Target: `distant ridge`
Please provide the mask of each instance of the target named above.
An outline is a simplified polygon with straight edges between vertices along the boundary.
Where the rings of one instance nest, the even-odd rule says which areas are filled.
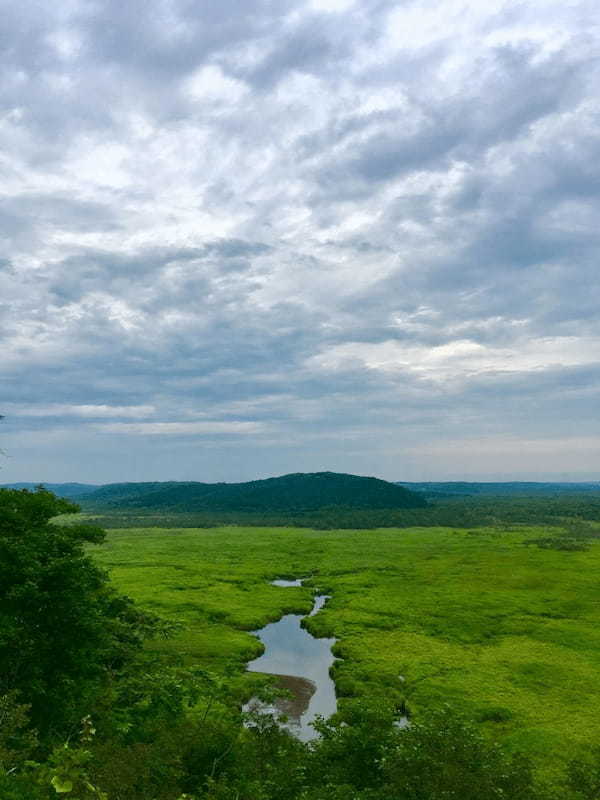
[[[433,497],[468,496],[537,496],[541,495],[554,496],[562,494],[584,494],[600,492],[600,482],[534,482],[520,481],[498,482],[471,482],[457,481],[435,482],[410,482],[398,481],[396,485]]]
[[[237,488],[264,485],[270,486],[266,481],[282,481],[299,477],[307,479],[322,476],[336,476],[363,481],[376,481],[380,480],[341,473],[321,472],[317,473],[297,473],[276,478],[244,483],[209,483],[168,481],[164,482],[134,482],[110,484],[17,482],[0,485],[0,489],[21,489],[34,490],[39,484],[61,497],[113,507],[125,502],[131,507],[143,507],[137,501],[143,497],[152,497],[158,501],[164,497],[163,492],[189,494],[195,499],[210,494],[224,494]],[[379,483],[403,488],[423,498],[439,499],[457,497],[523,497],[600,494],[600,481],[560,482],[510,481],[500,482],[435,481],[421,482],[399,481],[395,482],[379,481]],[[359,505],[351,507],[364,507]]]
[[[72,499],[91,492],[100,487],[100,485],[94,484],[72,483],[52,483],[19,482],[15,483],[0,485],[1,489],[22,489],[33,490],[38,486],[42,485],[46,489],[63,498]]]
[[[333,472],[298,473],[243,483],[223,483],[211,484],[195,482],[139,483],[110,484],[77,498],[85,507],[181,511],[256,512],[306,512],[333,506],[356,509],[394,509],[426,507],[427,503],[422,495],[380,479]]]

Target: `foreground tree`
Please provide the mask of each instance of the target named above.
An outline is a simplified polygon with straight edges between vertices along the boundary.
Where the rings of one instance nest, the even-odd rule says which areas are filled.
[[[57,515],[77,511],[76,506],[40,488],[36,491],[0,490],[0,696],[13,695],[19,703],[28,705],[31,721],[43,739],[51,735],[66,735],[76,728],[110,677],[141,644],[140,619],[129,600],[120,596],[110,588],[106,574],[95,565],[84,549],[87,544],[101,542],[105,534],[100,529],[87,525],[57,525],[50,521]]]

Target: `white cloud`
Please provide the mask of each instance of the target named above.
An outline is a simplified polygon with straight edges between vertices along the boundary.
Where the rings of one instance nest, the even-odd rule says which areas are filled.
[[[137,418],[151,416],[155,410],[154,406],[148,405],[115,406],[103,405],[73,405],[69,404],[31,405],[7,404],[3,406],[5,413],[21,417],[41,417],[70,416],[86,418],[107,418],[111,417],[122,418]]]
[[[429,469],[429,475],[457,477],[461,475],[463,479],[480,480],[482,475],[493,476],[485,479],[510,480],[520,480],[540,477],[553,480],[598,480],[597,466],[600,455],[600,437],[552,437],[545,439],[529,439],[525,437],[493,437],[471,438],[432,443],[424,442],[417,447],[407,447],[405,453],[408,458],[416,458]]]
[[[262,423],[245,421],[202,421],[198,422],[155,422],[133,423],[113,423],[96,426],[100,432],[140,436],[186,436],[234,434],[247,435],[259,433],[266,428]]]
[[[336,13],[347,11],[355,5],[356,0],[310,0],[309,5],[312,10]]]
[[[416,347],[392,340],[374,344],[364,343],[350,343],[339,345],[310,358],[308,364],[327,371],[348,368],[358,365],[368,369],[386,372],[409,371],[435,381],[459,380],[487,373],[512,372],[533,372],[559,367],[573,367],[600,363],[600,338],[548,337],[519,343],[516,347],[495,347],[468,340],[455,340],[433,347]]]
[[[72,30],[66,29],[57,29],[48,34],[47,40],[56,51],[60,59],[68,62],[74,59],[80,52],[83,44],[81,36],[76,33]]]
[[[365,0],[281,0],[277,3],[195,4],[173,0],[140,17],[127,3],[24,4],[2,21],[13,46],[2,62],[0,137],[0,368],[7,430],[34,429],[32,444],[62,416],[88,437],[47,453],[88,470],[90,447],[103,478],[112,479],[114,436],[128,435],[126,450],[137,476],[153,459],[162,470],[165,449],[188,478],[198,463],[184,437],[223,435],[209,446],[250,477],[256,469],[255,442],[261,442],[261,470],[292,471],[300,465],[343,465],[354,444],[348,468],[375,471],[389,440],[402,446],[430,435],[455,437],[460,426],[484,438],[495,425],[529,442],[533,430],[568,438],[575,423],[595,432],[600,389],[598,234],[598,32],[596,2],[545,0],[537,4],[418,0],[403,4]],[[27,464],[10,463],[17,480],[39,462],[30,455]],[[399,478],[392,455],[379,473]],[[502,402],[502,392],[518,396],[518,402]],[[91,419],[113,421],[99,429]]]
[[[228,78],[217,65],[208,65],[200,68],[184,81],[184,92],[194,101],[201,103],[218,103],[230,105],[240,102],[243,97],[248,92],[248,88],[241,81]]]

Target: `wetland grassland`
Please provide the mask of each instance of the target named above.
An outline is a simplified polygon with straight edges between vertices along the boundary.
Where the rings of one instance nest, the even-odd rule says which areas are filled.
[[[140,528],[109,531],[104,545],[91,547],[95,560],[109,571],[114,584],[144,607],[184,626],[174,637],[157,645],[183,660],[220,673],[237,669],[239,697],[248,696],[257,677],[244,672],[245,663],[261,653],[261,645],[249,632],[289,612],[309,613],[315,588],[332,595],[326,607],[305,623],[314,635],[336,637],[334,676],[342,715],[346,697],[390,698],[418,719],[420,712],[447,704],[479,722],[486,733],[509,749],[528,754],[542,771],[559,769],[565,760],[583,754],[600,741],[600,540],[593,540],[586,549],[568,551],[536,545],[554,532],[549,528],[518,526],[470,530],[443,528],[314,531],[309,529],[224,527],[212,529]],[[268,583],[277,577],[308,578],[302,587],[281,589]]]

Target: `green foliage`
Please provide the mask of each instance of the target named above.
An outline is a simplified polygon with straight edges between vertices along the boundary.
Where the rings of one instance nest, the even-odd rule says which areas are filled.
[[[491,743],[474,727],[459,716],[454,709],[448,707],[416,723],[400,737],[392,752],[384,759],[383,770],[386,790],[380,797],[400,797],[404,800],[429,800],[433,798],[448,800],[469,800],[492,799],[533,800],[536,794],[530,762],[522,756],[508,755],[497,743]]]
[[[497,723],[508,722],[513,718],[513,714],[510,709],[500,706],[491,706],[481,709],[476,715],[476,720],[479,722],[493,722]]]
[[[381,800],[398,797],[404,800],[428,800],[432,798],[448,800],[478,800],[483,797],[533,800],[537,793],[530,764],[525,758],[507,755],[498,745],[491,743],[453,709],[447,706],[402,730],[393,727],[393,713],[384,706],[359,704],[352,705],[347,724],[332,722],[320,724],[322,739],[313,749],[310,762],[312,779],[317,786],[320,779],[326,787],[325,797],[335,797],[340,786],[346,786],[349,792],[360,792],[356,796]]]
[[[256,691],[259,676],[243,673],[246,661],[260,654],[260,643],[247,633],[289,612],[308,613],[314,587],[333,595],[325,608],[305,622],[313,634],[336,637],[334,675],[342,714],[351,698],[388,699],[399,706],[405,702],[416,721],[427,710],[449,700],[457,710],[477,719],[486,735],[524,752],[544,771],[560,771],[563,762],[588,750],[590,741],[600,741],[600,641],[596,575],[600,567],[600,547],[593,539],[587,552],[561,552],[527,546],[529,541],[552,533],[553,529],[520,527],[509,531],[497,528],[346,531],[317,532],[304,529],[139,529],[109,532],[106,544],[93,550],[96,558],[111,571],[113,581],[149,611],[184,622],[186,628],[169,640],[152,645],[155,652],[222,674],[228,664],[238,664],[238,675],[231,678],[230,691],[241,702]],[[282,589],[268,584],[273,578],[310,576],[304,587]]]
[[[541,548],[566,551],[574,552],[575,551],[584,551],[590,548],[585,541],[564,536],[557,535],[549,537],[542,537],[538,539],[531,539],[528,544],[535,544]]]
[[[542,496],[546,498],[551,498],[564,495],[600,494],[600,482],[537,482],[515,481],[493,482],[463,482],[459,481],[441,482],[405,482],[401,481],[397,483],[411,490],[420,492],[429,497],[491,497],[496,498],[509,497],[513,498],[524,497],[528,498]]]
[[[98,485],[75,483],[62,483],[58,484],[48,483],[43,483],[41,486],[58,497],[76,501],[79,496],[90,493],[101,486]],[[39,484],[27,482],[19,482],[21,483],[5,484],[0,486],[0,489],[26,489],[33,491],[38,488]]]
[[[131,503],[122,505],[120,495],[111,496],[111,487],[106,487],[106,494],[96,493],[99,497],[92,503],[87,500],[85,518],[107,528],[163,527],[168,528],[205,528],[233,525],[263,527],[283,526],[308,528],[321,530],[429,527],[475,528],[492,526],[551,525],[562,529],[561,539],[586,541],[600,536],[600,529],[592,523],[600,521],[600,491],[596,490],[578,495],[566,491],[558,494],[525,496],[505,494],[496,497],[487,495],[424,495],[430,503],[425,507],[380,507],[375,503],[365,508],[347,506],[339,494],[328,504],[311,510],[301,509],[296,502],[278,509],[265,504],[262,510],[234,510],[235,503],[218,510],[211,507],[191,512],[185,502],[167,507],[154,506],[149,493],[142,490],[131,498]],[[146,486],[140,484],[124,486]]]
[[[17,693],[13,691],[0,697],[0,771],[9,772],[18,768],[32,755],[37,745],[37,739],[34,731],[29,727],[28,706],[18,703],[16,699]]]
[[[169,483],[163,484],[119,484],[106,486],[81,499],[88,507],[99,508],[116,505],[120,508],[137,508],[217,512],[266,513],[302,513],[332,506],[340,506],[350,509],[390,509],[423,507],[427,505],[422,496],[394,484],[374,478],[328,472],[300,474],[236,484]]]
[[[192,734],[199,732],[183,719],[174,723],[158,725],[150,736],[147,727],[144,733],[131,729],[126,737],[104,737],[93,747],[93,760],[90,764],[90,772],[94,785],[101,787],[110,800],[173,800],[181,794],[185,773],[182,763],[186,749],[191,744]]]
[[[595,746],[592,750],[586,757],[573,760],[568,766],[567,775],[568,779],[567,782],[570,789],[573,793],[574,800],[597,800],[600,796],[600,746]]]
[[[108,584],[106,575],[84,551],[85,544],[100,544],[104,537],[103,530],[88,525],[58,526],[49,522],[55,515],[77,510],[72,504],[41,489],[33,493],[23,490],[0,490],[0,695],[11,694],[28,705],[31,721],[43,736],[60,731],[66,732],[82,717],[111,673],[119,670],[133,652],[139,649],[151,621],[148,615],[139,613],[130,601],[114,592]]]
[[[353,701],[346,705],[343,723],[339,720],[321,721],[315,726],[322,738],[313,749],[311,762],[312,780],[316,785],[325,774],[331,789],[347,784],[354,789],[364,789],[377,787],[383,782],[385,761],[388,754],[392,752],[401,735],[393,726],[395,714],[393,708],[382,700],[369,703]]]
[[[39,786],[45,788],[52,787],[56,795],[67,800],[108,800],[107,794],[101,790],[91,782],[89,772],[90,766],[93,756],[90,750],[83,748],[74,748],[65,743],[63,746],[55,749],[47,761],[43,764],[33,764],[35,779]]]
[[[542,800],[543,794],[535,783],[530,764],[524,758],[508,754],[487,740],[450,708],[443,709],[409,728],[401,730],[394,726],[394,713],[384,704],[353,703],[345,721],[321,722],[318,727],[322,737],[307,747],[293,741],[267,720],[261,728],[248,731],[233,742],[234,759],[216,775],[210,774],[203,787],[200,783],[193,791],[199,797],[217,800],[236,797],[240,800],[341,800],[348,797],[357,800],[478,800],[482,797],[501,800]]]

